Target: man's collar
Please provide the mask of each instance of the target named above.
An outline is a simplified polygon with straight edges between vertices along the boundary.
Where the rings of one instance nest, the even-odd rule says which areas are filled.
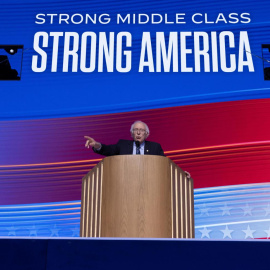
[[[144,147],[145,146],[145,142],[147,141],[143,141],[140,145],[140,147]],[[133,141],[133,145],[136,145],[135,142],[136,141]]]

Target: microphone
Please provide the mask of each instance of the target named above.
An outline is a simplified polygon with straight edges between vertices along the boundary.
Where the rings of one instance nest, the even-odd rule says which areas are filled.
[[[140,146],[140,142],[139,141],[135,141],[135,144],[138,149]]]

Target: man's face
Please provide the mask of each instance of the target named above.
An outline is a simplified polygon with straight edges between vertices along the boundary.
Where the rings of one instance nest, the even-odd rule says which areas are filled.
[[[141,143],[146,139],[148,134],[146,132],[146,128],[144,124],[139,122],[134,125],[132,133],[132,138],[133,136],[134,141],[139,141]]]

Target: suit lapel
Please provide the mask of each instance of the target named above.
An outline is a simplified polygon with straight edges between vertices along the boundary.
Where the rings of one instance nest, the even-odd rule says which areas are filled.
[[[150,154],[149,143],[148,141],[145,141],[144,153],[145,155],[149,155]]]
[[[129,141],[128,146],[128,154],[133,154],[133,141]]]

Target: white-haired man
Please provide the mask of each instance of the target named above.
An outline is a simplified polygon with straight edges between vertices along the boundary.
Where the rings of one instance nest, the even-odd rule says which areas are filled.
[[[88,136],[83,137],[87,140],[85,145],[88,149],[91,146],[94,152],[105,156],[120,155],[138,154],[143,155],[156,155],[165,156],[162,148],[160,144],[158,143],[147,141],[146,140],[150,133],[147,124],[141,121],[137,121],[132,124],[130,131],[133,140],[119,140],[117,144],[111,145],[106,145],[98,142],[94,139]]]

